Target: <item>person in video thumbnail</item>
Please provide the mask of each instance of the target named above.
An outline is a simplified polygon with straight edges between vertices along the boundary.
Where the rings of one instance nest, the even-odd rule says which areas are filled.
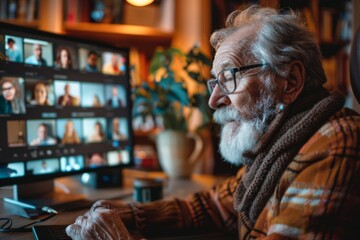
[[[92,135],[89,137],[88,142],[101,142],[105,140],[105,133],[104,133],[102,124],[100,122],[96,122],[95,125],[94,131]]]
[[[92,106],[95,107],[102,107],[102,104],[100,100],[98,95],[94,95],[93,98],[93,102]]]
[[[33,93],[33,98],[30,102],[31,105],[36,105],[49,106],[50,104],[50,103],[48,99],[48,89],[45,83],[41,82],[37,82],[34,86]]]
[[[40,123],[37,130],[37,137],[30,142],[30,145],[33,146],[42,146],[53,145],[57,143],[56,139],[48,135],[48,126],[44,123]]]
[[[67,83],[64,87],[64,95],[60,96],[58,99],[58,105],[65,106],[76,106],[77,104],[77,98],[72,96],[71,97],[70,90],[70,85],[68,84]]]
[[[8,38],[7,41],[6,57],[8,61],[18,62],[22,62],[22,57],[21,52],[17,49],[15,40],[12,38]]]
[[[86,62],[87,62],[84,70],[87,72],[91,72],[96,73],[94,72],[99,72],[97,64],[98,56],[97,52],[96,52],[92,50],[88,53]]]
[[[113,141],[117,141],[124,140],[127,138],[126,135],[122,134],[120,131],[120,120],[118,118],[114,118],[112,121],[112,132],[111,137]]]
[[[54,65],[56,67],[54,68],[67,69],[72,69],[72,61],[70,51],[65,47],[60,47],[57,52],[57,53]]]
[[[54,169],[49,167],[46,161],[47,160],[43,160],[41,163],[41,167],[38,172],[40,174],[42,174],[54,172]]]
[[[107,106],[109,107],[116,108],[123,107],[125,105],[121,99],[119,98],[118,94],[118,90],[117,86],[113,86],[111,90],[112,96],[107,101]]]
[[[65,130],[64,135],[61,142],[63,144],[76,144],[80,143],[80,140],[75,130],[74,123],[72,120],[68,120],[65,125]]]
[[[88,156],[88,158],[87,163],[88,167],[94,167],[103,166],[107,164],[107,163],[103,156],[101,155],[103,154],[98,153],[94,153]]]
[[[122,63],[119,60],[119,56],[115,54],[111,54],[111,57],[109,62],[103,65],[102,71],[104,74],[119,75],[121,72],[122,67]]]
[[[47,66],[47,62],[46,61],[42,56],[42,46],[39,44],[33,44],[33,55],[32,55],[27,58],[26,57],[25,63],[28,64],[36,65],[41,66]]]
[[[70,156],[70,158],[69,156],[67,160],[66,158],[66,162],[65,169],[63,169],[67,172],[80,170],[82,167],[79,162],[77,158],[73,156]]]
[[[0,82],[0,92],[1,90],[0,99],[0,114],[22,114],[26,112],[24,102],[22,98],[22,95],[18,81],[14,78],[3,78]]]

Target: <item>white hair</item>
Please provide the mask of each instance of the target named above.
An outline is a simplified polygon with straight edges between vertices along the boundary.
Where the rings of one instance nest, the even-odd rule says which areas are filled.
[[[252,62],[263,62],[269,64],[269,69],[279,76],[286,77],[288,74],[287,64],[295,60],[299,60],[304,64],[305,70],[305,89],[320,87],[326,82],[325,74],[321,62],[321,54],[313,33],[310,32],[299,15],[292,11],[284,13],[280,13],[276,10],[271,8],[264,8],[254,5],[242,11],[238,10],[229,15],[226,22],[226,28],[221,29],[213,33],[210,40],[213,47],[217,50],[226,38],[242,28],[247,27],[254,29],[254,33],[247,41],[242,52],[238,54],[246,53],[247,57],[243,58],[248,64]],[[264,81],[267,79],[260,79]],[[265,85],[269,84],[264,82]]]

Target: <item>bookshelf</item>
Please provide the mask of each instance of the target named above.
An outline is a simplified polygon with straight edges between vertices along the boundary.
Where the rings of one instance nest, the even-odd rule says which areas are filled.
[[[0,3],[0,21],[6,22],[27,27],[53,32],[66,34],[72,36],[99,41],[121,47],[134,47],[148,55],[152,54],[155,47],[160,46],[168,47],[171,43],[173,33],[171,29],[163,29],[162,26],[148,26],[134,25],[126,23],[120,23],[124,16],[117,17],[113,24],[108,21],[98,23],[90,22],[89,16],[92,5],[90,0],[59,0],[55,1],[43,0],[2,0]],[[117,10],[114,14],[121,15],[125,14],[125,4],[115,7],[122,9],[122,13]],[[153,16],[158,14],[160,10],[160,6],[154,6],[152,12]],[[23,13],[21,9],[31,10],[31,13],[27,12]],[[117,5],[122,1],[114,0],[112,2]],[[131,15],[131,11],[126,14]],[[112,1],[103,1],[107,3]],[[142,16],[146,20],[146,16]]]
[[[349,82],[348,64],[349,56],[348,50],[352,39],[351,33],[352,15],[351,13],[352,5],[352,0],[335,0],[331,1],[321,0],[279,0],[278,3],[279,8],[291,8],[297,10],[304,18],[308,27],[315,35],[320,47],[323,58],[322,63],[328,80],[325,86],[328,90],[339,89],[348,94]]]

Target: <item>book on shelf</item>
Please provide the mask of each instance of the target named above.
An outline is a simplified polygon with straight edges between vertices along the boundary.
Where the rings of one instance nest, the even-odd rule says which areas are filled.
[[[0,3],[0,19],[16,20],[23,21],[28,21],[28,22],[32,21],[37,20],[38,16],[38,14],[39,0],[1,0]]]
[[[27,3],[27,11],[26,20],[30,22],[31,21],[37,20],[38,18],[39,1],[40,0],[28,0]]]
[[[18,0],[17,13],[16,19],[17,18],[19,20],[24,21],[26,20],[27,10],[27,4],[28,4],[27,0]]]
[[[9,2],[8,0],[7,11],[7,18],[10,19],[16,19],[17,15],[18,4],[16,0],[10,0]]]
[[[67,0],[66,3],[66,14],[65,18],[68,23],[75,23],[79,21],[79,11],[78,7],[79,5],[79,1],[77,0]]]
[[[310,31],[314,33],[317,37],[319,34],[318,26],[315,20],[312,10],[310,8],[306,7],[301,10],[301,13],[303,17],[305,20],[306,25]]]
[[[7,17],[7,1],[0,1],[0,19],[6,19]]]
[[[333,41],[333,11],[328,9],[323,9],[321,12],[321,30],[320,34],[321,38],[322,41],[329,42]]]
[[[333,57],[329,58],[323,58],[322,60],[322,64],[327,80],[324,87],[329,90],[332,90],[337,89],[338,83],[337,61],[336,57]]]

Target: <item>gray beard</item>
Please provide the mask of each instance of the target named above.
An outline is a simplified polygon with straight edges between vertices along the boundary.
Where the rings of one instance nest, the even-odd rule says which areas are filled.
[[[221,131],[220,146],[220,152],[225,161],[238,166],[250,161],[244,155],[245,152],[250,151],[255,147],[264,133],[268,125],[267,120],[275,114],[273,107],[274,105],[274,99],[271,97],[264,97],[256,104],[255,108],[251,108],[254,112],[261,113],[250,120],[244,120],[241,116],[238,110],[230,106],[220,108],[214,112],[214,121],[222,126]]]

